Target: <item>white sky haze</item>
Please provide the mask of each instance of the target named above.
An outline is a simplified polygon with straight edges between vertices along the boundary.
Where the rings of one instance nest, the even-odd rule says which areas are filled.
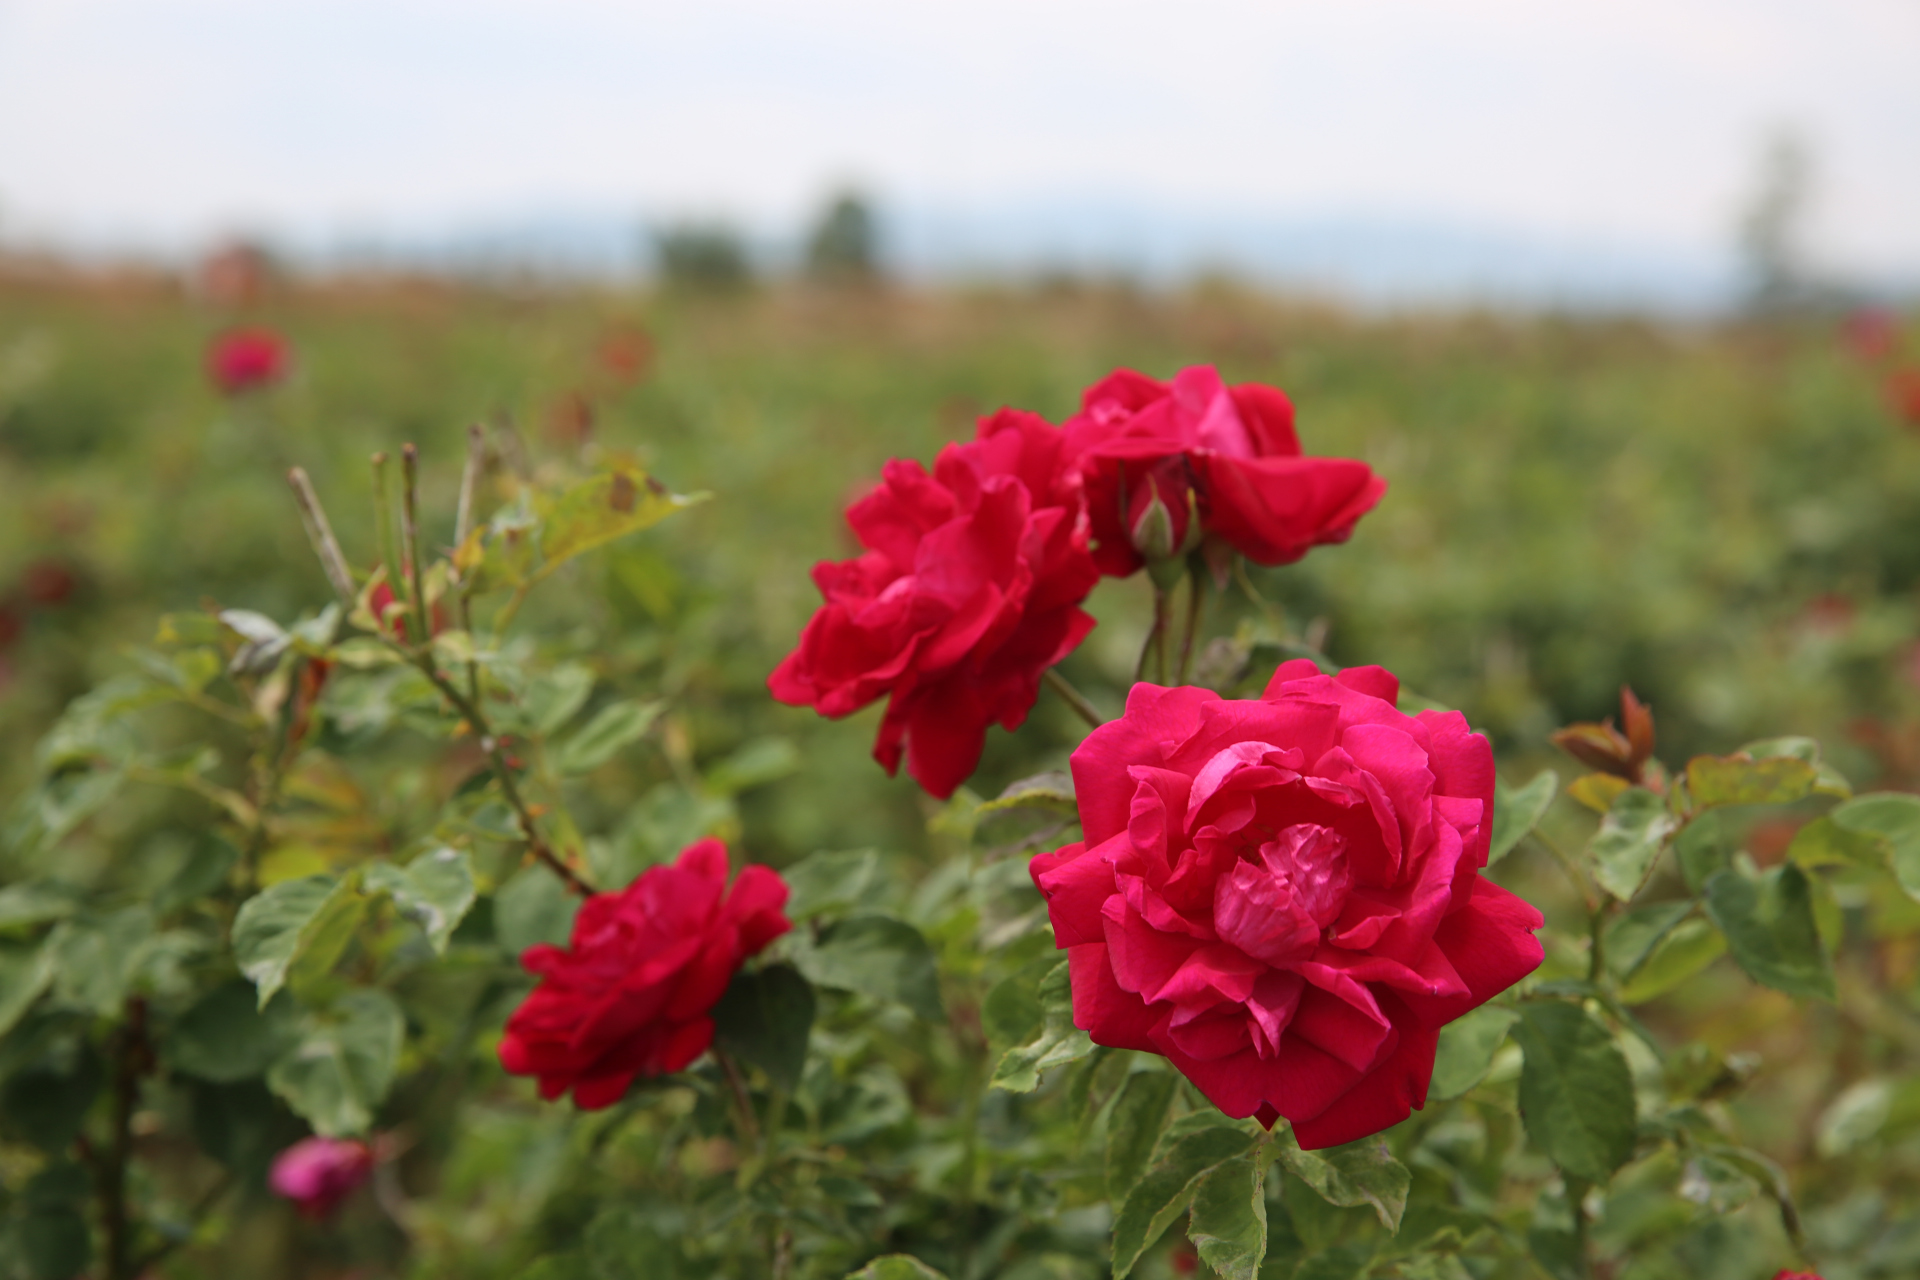
[[[1861,271],[1920,272],[1920,3],[1915,0],[1185,0],[1184,4],[1067,0],[725,0],[672,4],[602,0],[0,0],[0,229],[138,243],[184,242],[238,226],[306,235],[425,228],[548,209],[723,213],[763,225],[801,217],[835,181],[857,180],[884,200],[967,211],[1042,199],[1111,199],[1243,217],[1361,212],[1674,246],[1724,245],[1770,128],[1790,124],[1818,158],[1815,239],[1827,258]]]

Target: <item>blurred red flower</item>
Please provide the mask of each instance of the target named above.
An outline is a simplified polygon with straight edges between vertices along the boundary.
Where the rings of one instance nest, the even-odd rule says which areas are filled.
[[[34,561],[21,573],[21,593],[32,603],[43,606],[55,606],[67,600],[77,586],[77,578],[69,566],[58,560],[49,558]]]
[[[673,865],[648,868],[625,891],[594,894],[579,908],[567,949],[541,943],[525,950],[520,963],[542,981],[508,1019],[499,1057],[508,1073],[538,1076],[541,1096],[551,1100],[571,1090],[577,1107],[596,1110],[617,1103],[637,1077],[681,1071],[709,1048],[715,1031],[710,1012],[743,962],[791,927],[783,912],[789,889],[777,871],[756,864],[745,867],[728,890],[729,853],[719,840],[707,838],[685,849]]]
[[[1290,401],[1278,389],[1253,383],[1227,387],[1212,367],[1197,366],[1183,370],[1168,384],[1130,370],[1118,370],[1085,392],[1081,411],[1064,424],[1068,454],[1084,489],[1097,563],[1108,576],[1127,576],[1149,561],[1185,554],[1210,535],[1264,566],[1299,560],[1313,545],[1345,541],[1358,519],[1377,504],[1387,485],[1363,461],[1301,455]]]
[[[264,328],[243,328],[231,330],[218,336],[210,346],[207,357],[207,367],[210,378],[223,393],[234,395],[273,385],[284,378],[290,366],[290,347],[278,333]]]
[[[388,611],[396,602],[396,597],[389,583],[383,579],[374,585],[367,598],[369,609],[382,626],[390,629],[403,642],[409,639],[405,609],[397,611],[389,617]],[[431,631],[436,637],[446,629],[447,621],[441,605],[436,601],[429,606]]]
[[[315,1220],[330,1219],[348,1195],[372,1176],[375,1163],[373,1151],[366,1143],[356,1140],[312,1136],[284,1150],[273,1160],[268,1183],[277,1194],[291,1200],[302,1215]]]
[[[1878,362],[1892,354],[1898,345],[1900,330],[1898,316],[1884,308],[1862,307],[1850,313],[1843,322],[1842,333],[1844,344],[1857,357],[1870,363]]]
[[[817,563],[812,575],[826,601],[803,630],[799,645],[769,676],[769,689],[778,700],[838,718],[888,696],[873,755],[892,774],[905,753],[909,774],[934,796],[946,799],[977,767],[989,724],[1017,729],[1036,700],[1044,671],[1078,646],[1095,622],[1079,605],[1099,581],[1077,490],[1053,497],[1063,461],[1061,431],[1034,414],[1007,409],[981,422],[976,440],[943,448],[931,475],[915,461],[892,460],[879,487],[848,507],[847,521],[867,552],[851,560]]]
[[[607,331],[599,341],[596,352],[599,366],[619,382],[630,384],[637,382],[646,374],[652,362],[654,350],[652,339],[644,330],[630,327],[619,327]]]
[[[1884,388],[1888,403],[1895,414],[1909,427],[1920,427],[1920,368],[1904,367],[1890,373],[1885,380]]]

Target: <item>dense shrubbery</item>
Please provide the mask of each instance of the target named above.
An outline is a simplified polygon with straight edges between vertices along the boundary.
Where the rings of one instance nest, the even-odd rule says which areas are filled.
[[[1557,322],[1358,325],[1231,297],[1156,303],[1114,292],[1005,300],[771,294],[655,315],[659,352],[608,304],[418,293],[284,301],[294,357],[221,406],[201,390],[202,340],[156,300],[112,299],[151,321],[130,329],[73,296],[16,297],[0,310],[0,482],[15,511],[0,541],[64,591],[21,588],[5,724],[17,745],[0,902],[0,1143],[6,1265],[21,1276],[111,1275],[908,1276],[1226,1275],[1276,1277],[1755,1276],[1815,1263],[1829,1280],[1912,1269],[1920,800],[1887,788],[1913,784],[1910,587],[1920,556],[1902,506],[1920,475],[1870,373],[1819,334],[1678,334]],[[809,610],[802,565],[838,554],[829,520],[889,453],[928,457],[1001,400],[1064,418],[1104,365],[1209,356],[1292,391],[1311,452],[1365,457],[1352,474],[1222,461],[1276,455],[1266,400],[1224,402],[1262,423],[1248,452],[1221,451],[1206,386],[1186,426],[1145,428],[1076,471],[1027,447],[1046,426],[990,419],[988,440],[855,506],[868,557],[820,580],[830,603],[794,697],[840,715],[888,693],[902,709],[868,722],[939,802],[864,760],[870,730],[777,707],[764,683]],[[1263,823],[1281,834],[1191,893],[1101,848],[1184,867]],[[1434,894],[1375,901],[1386,873],[1346,871],[1401,839]],[[1233,773],[1167,746],[1218,715],[1235,716]],[[1088,402],[1119,441],[1155,396],[1125,380]],[[959,544],[997,609],[955,605],[934,579]],[[417,435],[426,452],[380,466],[369,498],[363,450]],[[1330,764],[1311,707],[1339,703],[1349,754]],[[1490,731],[1507,780],[1486,816],[1487,749],[1445,705]],[[322,574],[277,475],[296,463]],[[1472,873],[1477,863],[1548,917],[1537,971],[1526,906]],[[1297,1078],[1299,1034],[1352,1062]],[[896,535],[930,500],[965,533]],[[1192,825],[1167,790],[1132,793],[1146,775],[1191,779]],[[1211,693],[1123,695],[1137,670]],[[1345,941],[1339,982],[1300,930]],[[882,627],[870,609],[903,593],[928,602]],[[1321,507],[1278,524],[1275,504],[1310,487]],[[500,411],[470,442],[443,424]],[[1198,920],[1234,947],[1177,941]],[[1072,531],[1088,492],[1113,510]],[[1057,698],[1038,682],[1064,652]]]

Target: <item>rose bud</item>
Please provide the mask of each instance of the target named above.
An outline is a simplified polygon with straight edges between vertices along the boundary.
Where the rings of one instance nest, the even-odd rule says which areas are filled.
[[[402,642],[408,641],[407,614],[411,606],[409,601],[399,601],[401,608],[395,608],[396,597],[389,583],[383,579],[375,584],[367,595],[368,608],[384,629],[390,630]],[[429,605],[431,633],[436,637],[447,628],[446,616],[436,600]]]
[[[1377,667],[1352,668],[1329,678],[1308,660],[1283,663],[1258,700],[1227,700],[1208,690],[1135,684],[1123,717],[1094,730],[1070,758],[1085,839],[1031,859],[1032,878],[1045,896],[1058,946],[1068,951],[1075,1023],[1098,1044],[1162,1054],[1228,1116],[1290,1121],[1302,1148],[1351,1142],[1394,1125],[1425,1103],[1440,1029],[1531,973],[1542,961],[1539,911],[1483,877],[1493,815],[1494,771],[1490,745],[1456,712],[1400,713],[1397,678]]]
[[[271,1166],[268,1185],[278,1194],[292,1201],[302,1215],[318,1221],[331,1218],[349,1194],[371,1177],[375,1162],[373,1151],[366,1143],[356,1140],[311,1136],[280,1152]]]
[[[1345,541],[1359,519],[1377,503],[1387,486],[1366,464],[1352,459],[1303,457],[1294,429],[1292,405],[1279,390],[1256,384],[1227,387],[1213,368],[1186,368],[1167,384],[1126,369],[1114,373],[1084,393],[1082,410],[1064,424],[1072,483],[1084,486],[1096,561],[1104,574],[1125,577],[1155,559],[1161,545],[1178,555],[1210,535],[1262,565],[1295,562],[1315,545]],[[1150,522],[1142,545],[1141,516],[1156,497],[1171,516],[1171,531]],[[1187,528],[1188,509],[1197,513],[1198,535]]]
[[[1043,672],[1075,648],[1095,623],[1079,606],[1101,576],[1088,549],[1088,527],[1077,489],[1062,480],[1063,434],[1034,414],[1004,410],[981,422],[977,439],[943,449],[931,474],[909,460],[888,462],[881,485],[847,509],[848,522],[866,552],[853,560],[817,563],[812,574],[826,601],[807,624],[797,647],[768,678],[774,698],[837,718],[888,697],[873,756],[892,774],[905,754],[909,774],[934,796],[946,799],[976,768],[989,724],[1016,730],[1036,701]]]
[[[215,339],[208,351],[207,366],[210,378],[223,393],[234,395],[273,385],[284,379],[290,364],[290,351],[284,339],[273,331],[262,328],[246,328],[228,331]]]
[[[525,950],[520,963],[542,981],[508,1019],[499,1057],[507,1072],[538,1077],[541,1097],[551,1100],[571,1090],[576,1107],[604,1108],[618,1101],[636,1078],[681,1071],[709,1048],[716,1030],[709,1013],[742,963],[791,927],[782,910],[789,892],[779,873],[758,864],[745,867],[728,890],[728,853],[723,843],[709,837],[685,849],[673,865],[649,868],[624,891],[595,894],[579,908],[567,949],[541,943]]]

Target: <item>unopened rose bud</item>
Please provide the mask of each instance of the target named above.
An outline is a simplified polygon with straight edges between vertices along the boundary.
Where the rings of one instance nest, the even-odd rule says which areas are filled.
[[[276,1193],[292,1201],[303,1216],[322,1221],[333,1216],[348,1195],[371,1177],[375,1162],[373,1151],[365,1142],[314,1136],[292,1145],[274,1159],[268,1183]]]
[[[1130,531],[1131,542],[1135,549],[1150,562],[1172,557],[1178,542],[1173,515],[1161,498],[1156,488],[1149,488],[1147,501],[1133,520]]]

